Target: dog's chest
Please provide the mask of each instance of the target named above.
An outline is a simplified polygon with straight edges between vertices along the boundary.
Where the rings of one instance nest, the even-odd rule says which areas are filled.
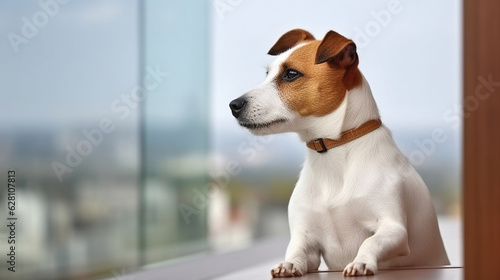
[[[349,198],[326,201],[319,200],[308,207],[310,209],[304,209],[304,212],[310,212],[306,215],[311,217],[317,228],[324,233],[325,238],[331,237],[342,243],[347,240],[354,240],[358,237],[364,239],[373,232],[372,230],[377,222],[377,217],[371,212],[364,201],[354,197]]]
[[[357,244],[357,239],[362,240],[366,239],[371,233],[371,231],[375,226],[378,217],[371,211],[370,202],[366,202],[366,197],[362,196],[359,197],[354,194],[337,190],[333,188],[319,187],[319,189],[317,184],[315,187],[304,187],[304,190],[296,190],[292,196],[289,207],[291,220],[295,220],[300,224],[311,229],[313,234],[320,236],[319,240],[325,241],[326,244],[353,242]]]
[[[333,166],[328,170],[323,164],[323,169],[305,166],[292,196],[289,207],[290,221],[298,227],[308,228],[308,232],[318,243],[323,253],[334,252],[336,257],[342,259],[352,259],[363,240],[372,235],[377,223],[378,215],[373,211],[372,202],[376,201],[378,195],[369,190],[357,191],[355,186],[360,184],[354,179],[346,177]]]
[[[340,269],[350,260],[354,258],[358,249],[365,240],[374,233],[371,229],[376,222],[376,218],[371,218],[365,213],[364,208],[360,207],[355,201],[350,200],[346,200],[344,204],[338,204],[334,206],[323,203],[316,203],[303,208],[300,210],[307,218],[308,223],[299,222],[301,227],[304,227],[310,239],[315,241],[318,248],[323,255],[328,265],[331,269]],[[334,266],[339,264],[339,268]],[[299,217],[290,217],[293,219]]]

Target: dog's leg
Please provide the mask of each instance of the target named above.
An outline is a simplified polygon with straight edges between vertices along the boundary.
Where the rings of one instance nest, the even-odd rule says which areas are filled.
[[[292,237],[287,249],[285,261],[274,266],[271,270],[271,276],[279,278],[283,277],[300,276],[305,275],[308,271],[317,270],[320,264],[320,255],[319,248],[316,248],[308,239],[305,234],[297,234],[298,237]]]
[[[377,263],[399,256],[407,256],[410,252],[408,242],[408,237],[406,229],[402,224],[396,222],[386,221],[380,224],[374,235],[366,239],[359,248],[358,253],[353,262],[346,266],[343,272],[344,276],[351,276],[372,275],[377,272]]]

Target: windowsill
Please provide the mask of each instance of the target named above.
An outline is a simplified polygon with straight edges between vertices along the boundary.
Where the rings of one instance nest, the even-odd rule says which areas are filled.
[[[265,279],[270,279],[269,268],[283,259],[289,237],[280,237],[259,242],[246,249],[234,252],[199,256],[180,262],[163,265],[157,265],[129,275],[124,279],[139,279],[143,280],[164,279],[183,279],[187,280],[206,279],[225,280],[238,279],[242,280]],[[374,280],[383,279],[462,279],[463,272],[462,263],[462,222],[459,218],[440,217],[439,221],[444,243],[452,266],[382,270],[376,275],[369,278]],[[341,271],[327,271],[327,267],[323,263],[318,272],[310,273],[299,279],[344,279]]]
[[[347,278],[343,276],[341,271],[325,271],[311,272],[306,275],[299,278],[301,280],[332,280],[359,279],[382,280],[418,279],[434,280],[453,279],[463,279],[463,268],[450,266],[446,266],[444,267],[439,267],[403,268],[387,270],[381,270],[374,276],[365,277]],[[268,271],[270,266],[266,264],[266,266],[262,265],[249,269],[221,277],[213,278],[213,280],[245,280],[268,279],[272,279],[270,276]]]

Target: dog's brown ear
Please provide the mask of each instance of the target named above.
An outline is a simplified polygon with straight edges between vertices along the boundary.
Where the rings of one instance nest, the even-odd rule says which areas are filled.
[[[268,55],[278,55],[286,51],[299,43],[303,41],[311,40],[315,40],[314,36],[307,31],[300,29],[294,29],[289,31],[280,37],[273,47],[269,50]]]
[[[358,59],[355,43],[334,31],[329,31],[325,36],[317,50],[316,57],[316,64],[327,62],[346,68],[355,63]]]

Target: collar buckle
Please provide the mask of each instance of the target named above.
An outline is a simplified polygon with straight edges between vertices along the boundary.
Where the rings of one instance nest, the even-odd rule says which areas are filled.
[[[322,138],[317,139],[313,140],[313,144],[315,149],[318,153],[322,153],[327,152],[328,149],[326,147]],[[317,144],[318,142],[319,146],[320,144],[321,150],[318,150],[316,143]]]

